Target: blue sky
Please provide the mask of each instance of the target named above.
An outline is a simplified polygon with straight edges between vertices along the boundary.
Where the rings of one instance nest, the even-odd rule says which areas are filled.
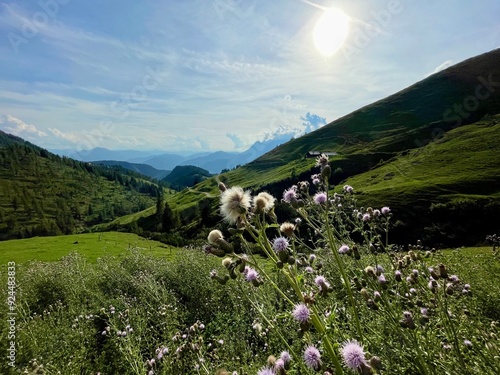
[[[309,125],[309,118],[324,118],[328,122],[404,88],[442,68],[500,46],[500,2],[496,0],[457,0],[423,1],[407,0],[311,1],[323,7],[337,7],[351,17],[348,37],[340,51],[329,57],[322,56],[315,48],[312,37],[313,27],[324,11],[301,0],[186,0],[182,1],[78,0],[0,0],[0,129],[20,136],[46,148],[68,148],[78,150],[94,148],[179,151],[242,150],[258,140],[268,139],[288,131],[300,134]]]

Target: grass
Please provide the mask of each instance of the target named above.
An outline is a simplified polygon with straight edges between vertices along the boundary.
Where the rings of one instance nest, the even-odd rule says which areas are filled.
[[[19,264],[34,260],[48,262],[56,261],[71,253],[76,252],[83,256],[87,261],[94,262],[99,258],[107,256],[123,256],[129,253],[129,250],[139,250],[145,254],[169,259],[175,256],[180,249],[154,241],[146,239],[134,234],[117,232],[104,232],[102,233],[93,233],[46,237],[37,237],[26,239],[4,241],[0,242],[0,257],[3,263],[13,261]]]
[[[447,195],[460,193],[464,194],[485,195],[495,194],[500,186],[500,150],[496,141],[500,135],[500,118],[498,117],[462,127],[449,132],[442,138],[420,149],[411,151],[362,174],[353,177],[347,180],[350,185],[356,186],[358,191],[371,197],[392,195],[396,196],[411,190],[424,193],[428,191],[433,195]]]

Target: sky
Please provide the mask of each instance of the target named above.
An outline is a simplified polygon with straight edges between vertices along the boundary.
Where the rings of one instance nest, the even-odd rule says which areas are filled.
[[[496,0],[445,0],[435,1],[397,0],[272,0],[139,0],[0,0],[0,129],[19,136],[45,148],[83,150],[99,147],[120,150],[161,150],[167,152],[242,151],[257,141],[269,139],[290,131],[299,135],[400,90],[448,66],[500,47],[500,2]],[[347,38],[341,48],[331,56],[320,54],[313,41],[313,29],[328,7],[342,10],[349,17]]]

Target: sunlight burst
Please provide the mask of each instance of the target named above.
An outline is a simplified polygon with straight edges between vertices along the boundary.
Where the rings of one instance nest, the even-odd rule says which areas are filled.
[[[313,33],[314,44],[319,52],[323,55],[328,57],[332,55],[340,49],[346,39],[348,34],[350,17],[341,10],[337,8],[327,8],[316,24]]]

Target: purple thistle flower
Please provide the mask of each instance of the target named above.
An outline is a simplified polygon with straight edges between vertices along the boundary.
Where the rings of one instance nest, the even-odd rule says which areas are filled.
[[[321,204],[325,204],[327,201],[327,197],[326,193],[322,192],[318,192],[320,193],[316,193],[313,198],[314,202],[319,205]]]
[[[320,275],[315,278],[315,284],[319,287],[320,291],[327,290],[330,288],[330,284],[326,280],[324,276],[323,276]]]
[[[364,215],[363,213],[362,220],[365,222],[369,221],[371,217],[369,213],[365,213]]]
[[[421,314],[425,316],[428,316],[428,309],[424,307],[425,308],[421,308]]]
[[[355,190],[351,187],[353,186],[348,185],[344,185],[343,189],[345,193],[347,193],[352,194],[354,191]]]
[[[472,342],[469,340],[465,339],[463,342],[466,347],[472,347]]]
[[[258,371],[257,375],[275,375],[275,371],[273,369],[266,367],[264,367]]]
[[[455,284],[459,283],[459,279],[457,275],[451,275],[449,278],[450,281],[454,284]]]
[[[389,207],[385,206],[386,207],[382,207],[381,210],[380,210],[383,215],[387,216],[390,212],[391,211]]]
[[[283,351],[280,356],[280,359],[282,359],[286,365],[288,363],[291,361],[291,356],[288,351]]]
[[[246,281],[250,282],[258,279],[259,275],[257,271],[254,269],[249,267],[246,271],[245,277],[246,275]]]
[[[381,213],[380,210],[376,209],[373,211],[373,216],[375,217],[379,217]]]
[[[387,282],[384,274],[381,274],[378,278],[378,282],[381,284],[385,284]]]
[[[296,320],[300,323],[306,323],[309,319],[310,315],[310,311],[306,305],[302,303],[296,305],[292,313],[293,318]]]
[[[314,270],[311,266],[307,266],[305,269],[305,272],[309,273],[313,273],[314,271]]]
[[[289,242],[287,238],[283,237],[278,237],[273,240],[273,244],[272,246],[275,252],[278,253],[283,252],[281,251],[286,251],[289,245]]]
[[[360,369],[366,364],[365,355],[363,348],[356,340],[352,340],[344,343],[341,350],[341,354],[345,363],[348,368],[355,370]]]
[[[275,370],[280,371],[285,369],[285,363],[283,359],[282,358],[278,358],[280,359],[277,359],[274,365]]]
[[[297,190],[296,186],[292,186],[292,187],[284,191],[283,196],[283,200],[287,203],[291,203],[292,201],[297,199]]]
[[[318,185],[320,184],[320,180],[317,178],[316,178],[312,180],[312,183],[317,186]]]
[[[350,249],[348,245],[343,244],[339,249],[338,252],[340,254],[344,254],[348,253]]]
[[[321,365],[321,355],[319,351],[316,347],[310,345],[305,349],[304,354],[304,359],[306,366],[314,370],[318,370]]]

